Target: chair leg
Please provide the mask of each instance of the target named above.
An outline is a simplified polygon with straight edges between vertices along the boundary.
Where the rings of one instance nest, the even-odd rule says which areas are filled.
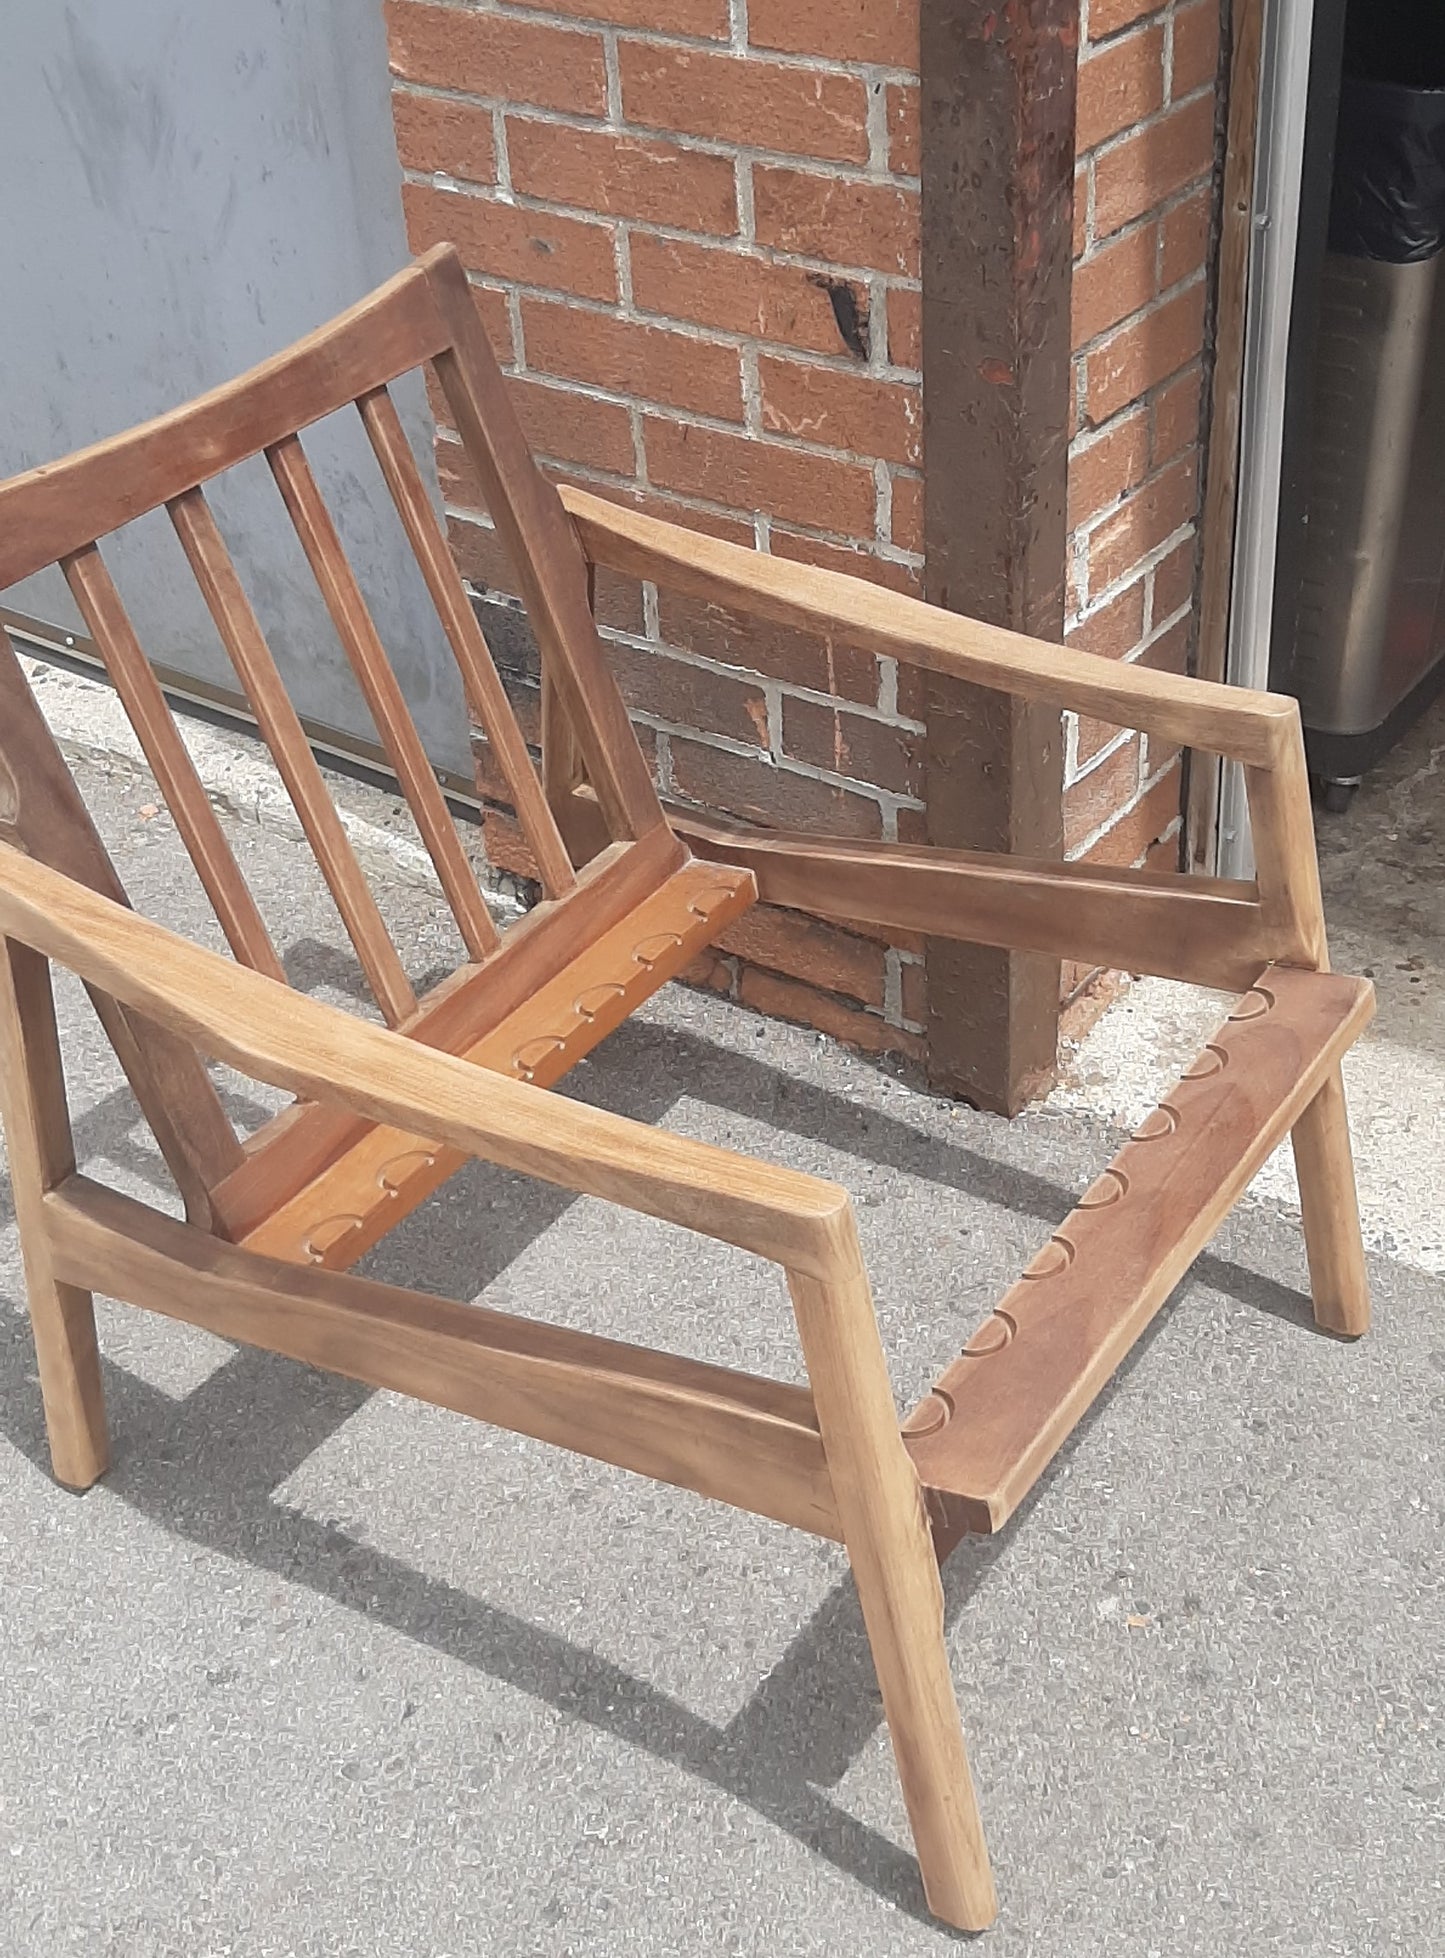
[[[1342,1077],[1337,1067],[1293,1126],[1292,1135],[1316,1323],[1323,1329],[1354,1339],[1369,1330],[1371,1310]]]
[[[942,1592],[918,1479],[902,1443],[866,1276],[859,1261],[849,1259],[835,1280],[788,1274],[835,1497],[871,1647],[929,1908],[940,1918],[965,1930],[983,1930],[996,1918],[996,1895],[969,1769],[944,1639]]]
[[[0,1102],[52,1463],[56,1479],[79,1490],[90,1486],[108,1467],[108,1446],[92,1298],[89,1292],[59,1281],[52,1271],[43,1204],[44,1194],[74,1171],[74,1159],[48,969],[44,960],[28,948],[0,938]]]
[[[26,1282],[52,1467],[57,1481],[80,1491],[91,1486],[109,1467],[109,1449],[92,1298],[90,1293],[53,1280],[27,1255]]]

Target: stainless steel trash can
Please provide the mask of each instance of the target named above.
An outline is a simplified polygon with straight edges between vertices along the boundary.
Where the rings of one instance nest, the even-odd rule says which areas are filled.
[[[1302,585],[1292,665],[1312,771],[1343,792],[1397,739],[1445,679],[1445,270],[1445,85],[1445,49],[1433,0],[1427,9],[1436,31],[1417,35],[1418,0],[1376,5],[1349,11],[1350,40],[1356,60],[1374,72],[1346,73],[1340,98],[1328,248],[1320,288],[1308,506]]]
[[[1445,678],[1445,277],[1439,276],[1443,255],[1401,265],[1330,252],[1321,283],[1310,504],[1295,656],[1295,677],[1312,769],[1328,781],[1357,779],[1391,744]]]

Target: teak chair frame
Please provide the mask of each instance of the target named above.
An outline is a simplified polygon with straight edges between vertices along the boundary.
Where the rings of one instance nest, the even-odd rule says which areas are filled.
[[[1293,1138],[1317,1322],[1346,1337],[1367,1329],[1369,1305],[1339,1064],[1372,1010],[1368,983],[1330,975],[1296,703],[1071,653],[848,579],[717,542],[546,481],[533,464],[454,251],[442,247],[287,353],[172,414],[0,488],[0,587],[58,561],[102,653],[235,956],[234,963],[134,914],[7,643],[0,649],[0,1091],[52,1459],[59,1481],[84,1489],[109,1461],[92,1290],[689,1488],[845,1544],[856,1579],[929,1905],[955,1926],[987,1926],[996,1904],[943,1642],[939,1561],[966,1532],[1001,1528],[1273,1147]],[[1238,990],[1226,1023],[900,1428],[848,1195],[836,1185],[647,1128],[545,1090],[757,897],[855,924],[943,933]],[[889,656],[1240,760],[1248,786],[1259,874],[1246,883],[773,833],[663,810],[607,668],[588,605],[597,564]],[[469,1156],[737,1245],[783,1269],[809,1383],[798,1388],[372,1282],[346,1269]],[[169,512],[388,1024],[369,1023],[285,988],[285,973],[103,564],[96,539],[162,504]],[[469,956],[453,977],[418,1002],[352,852],[200,487],[235,462],[264,451],[456,916]],[[300,444],[298,429],[355,402],[535,854],[545,899],[499,942]],[[519,578],[544,659],[543,782],[537,777],[387,392],[389,382],[430,360]],[[52,961],[83,979],[185,1200],[182,1222],[77,1173],[50,985]],[[230,1128],[200,1056],[221,1060],[297,1098],[243,1146]]]

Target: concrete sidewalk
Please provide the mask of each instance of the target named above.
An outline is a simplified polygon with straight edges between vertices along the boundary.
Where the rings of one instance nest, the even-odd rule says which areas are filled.
[[[211,1954],[931,1953],[959,1942],[925,1916],[856,1605],[840,1553],[758,1520],[111,1305],[101,1307],[115,1468],[83,1499],[49,1480],[13,1228],[0,1212],[0,1639],[0,1953]],[[1377,1333],[1351,1348],[1313,1334],[1294,1220],[1268,1195],[1238,1212],[1001,1540],[961,1548],[945,1571],[952,1656],[1003,1902],[987,1951],[1008,1954],[1426,1953],[1445,1948],[1445,1478],[1445,1287],[1426,1270],[1376,1257]],[[574,1076],[574,1091],[609,1107],[841,1179],[855,1194],[900,1401],[922,1390],[1117,1143],[1107,1122],[1067,1099],[1010,1125],[932,1099],[825,1042],[674,988]],[[377,1275],[796,1378],[786,1296],[768,1269],[665,1228],[475,1166],[398,1233],[368,1267]],[[204,903],[146,778],[97,749],[82,784],[139,907],[215,943]],[[353,986],[338,927],[303,849],[273,825],[237,821],[236,842],[301,985],[344,1000]],[[82,1152],[98,1173],[157,1201],[163,1174],[82,1000],[67,986],[61,1000]],[[417,977],[455,956],[425,877],[395,871],[378,845],[376,870]],[[229,1082],[237,1115],[253,1122],[275,1097]]]

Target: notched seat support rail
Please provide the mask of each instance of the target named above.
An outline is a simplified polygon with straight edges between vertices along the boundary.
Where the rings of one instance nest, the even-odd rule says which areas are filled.
[[[1274,1148],[1283,1140],[1373,1014],[1373,989],[1365,980],[1272,968],[1235,1005],[1224,1025],[1162,1103],[1145,1120],[904,1424],[907,1444],[923,1484],[941,1555],[968,1532],[995,1532],[1005,1523]]]

